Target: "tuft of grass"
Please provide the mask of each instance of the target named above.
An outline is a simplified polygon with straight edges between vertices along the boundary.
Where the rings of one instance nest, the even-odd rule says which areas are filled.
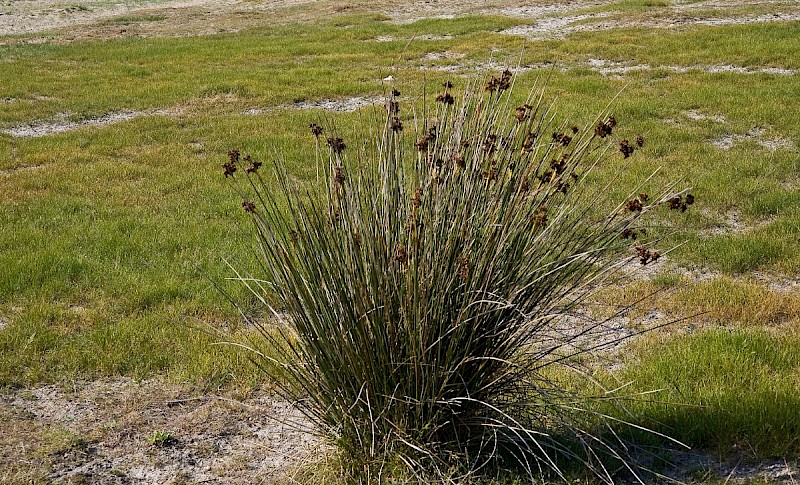
[[[147,437],[147,441],[150,446],[163,448],[171,446],[177,443],[177,438],[171,433],[167,431],[161,430],[157,430]]]
[[[615,266],[634,257],[646,264],[660,257],[642,233],[634,245],[630,240],[642,215],[661,205],[684,210],[694,197],[663,190],[650,196],[636,191],[606,212],[598,210],[609,186],[588,186],[587,176],[605,157],[617,121],[610,115],[581,128],[555,123],[554,109],[536,89],[523,104],[511,104],[512,73],[506,69],[500,76],[472,82],[460,93],[447,80],[436,96],[436,113],[408,116],[401,111],[399,93],[393,90],[382,114],[374,113],[380,125],[345,140],[334,126],[310,125],[318,147],[315,156],[316,184],[300,187],[280,161],[264,176],[261,161],[232,149],[223,168],[225,178],[232,179],[255,226],[261,270],[239,278],[279,321],[273,325],[255,324],[271,347],[269,352],[247,341],[257,365],[275,379],[280,390],[328,436],[347,458],[347,472],[359,479],[375,480],[384,473],[459,480],[497,467],[521,470],[530,477],[564,477],[561,461],[579,462],[606,481],[613,480],[602,464],[605,457],[619,458],[633,473],[623,444],[601,440],[593,433],[598,417],[592,398],[576,395],[548,378],[549,369],[560,366],[581,376],[579,358],[613,343],[600,337],[607,327],[589,318],[572,320],[573,312]],[[615,146],[626,160],[643,141],[618,140]],[[559,324],[586,326],[578,332],[558,333]],[[414,126],[414,141],[402,136]],[[598,401],[614,400],[609,390]]]

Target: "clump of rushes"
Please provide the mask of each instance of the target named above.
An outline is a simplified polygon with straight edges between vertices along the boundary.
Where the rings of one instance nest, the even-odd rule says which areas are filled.
[[[278,162],[267,176],[254,161],[238,173],[239,152],[233,150],[222,171],[239,188],[256,229],[264,275],[242,277],[275,319],[269,323],[254,322],[270,345],[267,352],[252,342],[255,362],[276,379],[276,386],[342,451],[354,479],[372,482],[401,471],[420,480],[463,480],[473,474],[512,468],[534,477],[566,478],[561,465],[580,462],[608,483],[615,479],[600,457],[616,457],[634,474],[622,443],[602,438],[599,431],[612,421],[600,412],[615,395],[609,391],[595,397],[575,394],[552,380],[555,369],[579,372],[577,355],[591,355],[619,340],[585,337],[604,330],[603,322],[586,323],[575,332],[557,332],[608,273],[637,258],[643,265],[659,259],[637,223],[654,208],[662,205],[681,210],[694,199],[666,188],[659,195],[633,194],[608,213],[597,213],[608,187],[585,184],[586,175],[607,156],[615,156],[609,136],[618,122],[606,115],[582,130],[569,125],[553,126],[553,109],[537,88],[520,107],[510,105],[511,72],[507,71],[484,82],[470,82],[457,97],[450,81],[434,104],[435,113],[411,135],[399,129],[399,102],[394,92],[386,102],[383,130],[364,130],[374,139],[345,141],[329,126],[326,146],[315,145],[324,169],[315,186],[301,191]],[[324,131],[317,125],[310,125],[309,142]],[[349,146],[368,147],[351,152]]]

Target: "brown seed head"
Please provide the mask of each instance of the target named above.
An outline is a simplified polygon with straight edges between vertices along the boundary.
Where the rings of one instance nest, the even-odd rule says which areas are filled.
[[[656,251],[652,251],[648,248],[642,245],[634,247],[641,264],[645,265],[651,262],[656,262],[660,258],[660,254]]]
[[[428,150],[429,143],[430,139],[427,135],[423,135],[425,136],[420,137],[415,144],[415,145],[420,152],[427,152]]]
[[[571,143],[572,139],[573,138],[563,133],[553,133],[552,137],[555,142],[562,145],[566,147],[567,146]]]
[[[629,200],[626,205],[626,209],[630,212],[641,212],[643,208],[641,201],[637,198],[636,198]]]
[[[495,163],[493,163],[489,168],[489,169],[482,172],[483,176],[489,181],[493,181],[497,180],[498,176],[498,172],[497,167]]]
[[[254,213],[256,209],[255,205],[252,201],[246,200],[242,202],[242,206],[247,213]]]
[[[694,202],[694,196],[691,197],[691,203],[687,202],[689,198],[687,194],[687,200],[685,200],[680,196],[676,196],[668,200],[668,206],[670,210],[677,210],[681,212],[685,212],[690,204]]]
[[[313,135],[318,138],[323,132],[323,128],[315,123],[311,123],[309,126]]]
[[[231,164],[238,164],[240,159],[240,151],[237,149],[233,149],[228,152],[228,154],[229,160]]]
[[[436,97],[436,101],[442,103],[446,105],[452,105],[454,104],[454,100],[453,96],[449,94],[451,93],[446,92],[445,93],[437,95]]]
[[[505,69],[501,75],[500,82],[498,86],[498,91],[504,91],[510,89],[510,84],[513,74],[509,69]]]
[[[467,283],[469,276],[469,262],[466,256],[463,255],[458,258],[457,264],[458,262],[458,275],[462,282]]]
[[[613,117],[609,117],[599,122],[598,123],[595,128],[595,135],[601,138],[604,138],[612,133],[614,125],[616,127],[616,121]]]
[[[423,189],[421,187],[417,188],[412,198],[412,206],[415,210],[421,206],[421,202],[423,193]]]
[[[406,249],[405,245],[398,243],[395,249],[395,253],[394,260],[404,264],[407,260],[408,255]]]
[[[517,107],[515,111],[515,115],[514,115],[517,121],[521,123],[527,120],[528,118],[527,110],[526,105],[522,105],[522,106]]]
[[[493,134],[488,134],[485,141],[484,142],[483,146],[483,150],[490,153],[494,151],[496,147],[497,137],[497,135]]]
[[[346,146],[342,138],[338,137],[335,138],[330,136],[327,140],[327,145],[336,155],[340,155]]]
[[[252,161],[249,167],[245,169],[247,173],[256,173],[261,166],[262,166],[262,162],[256,161]],[[248,158],[250,157],[245,157]]]
[[[532,150],[535,140],[538,134],[534,132],[529,132],[526,136],[522,143],[522,152],[528,152]]]
[[[637,135],[635,141],[636,145],[641,148],[642,147],[643,147],[645,141],[643,136],[641,135]]]
[[[403,129],[403,125],[400,119],[396,116],[393,116],[390,123],[390,128],[393,132],[398,133],[402,131]]]
[[[563,159],[559,161],[554,159],[549,162],[550,167],[554,170],[557,175],[561,175],[565,170],[566,166],[566,161]]]
[[[223,171],[225,177],[233,176],[237,169],[236,165],[229,161],[227,162],[226,162],[222,165]]]
[[[551,170],[546,170],[539,174],[535,177],[541,182],[544,183],[548,183],[552,181],[553,181],[556,176],[556,174]]]
[[[631,145],[627,139],[623,139],[619,145],[619,150],[623,155],[624,159],[630,157],[633,153],[635,149],[633,145]]]
[[[336,166],[334,170],[334,181],[337,185],[342,186],[343,186],[345,179],[345,178],[342,167],[340,166]]]
[[[536,229],[545,226],[548,220],[547,213],[547,209],[544,205],[539,205],[535,210],[531,218],[531,221]]]

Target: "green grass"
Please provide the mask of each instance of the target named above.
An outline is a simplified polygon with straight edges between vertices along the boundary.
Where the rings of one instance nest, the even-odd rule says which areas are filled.
[[[268,106],[303,99],[381,93],[379,80],[396,61],[403,82],[446,77],[403,67],[430,52],[441,49],[470,51],[473,58],[495,40],[509,50],[515,41],[486,32],[508,26],[510,21],[477,17],[454,20],[430,20],[402,26],[388,25],[373,17],[349,17],[301,31],[294,26],[199,38],[122,40],[64,45],[6,46],[3,58],[15,68],[6,70],[1,96],[21,99],[12,107],[0,104],[0,121],[8,127],[65,112],[80,120],[123,109],[182,108],[184,115],[143,117],[125,123],[33,139],[0,138],[1,168],[41,165],[40,169],[16,173],[4,179],[0,189],[9,204],[2,211],[2,222],[16,231],[3,233],[3,262],[10,270],[0,282],[0,291],[9,302],[44,295],[52,299],[115,300],[104,304],[120,314],[147,310],[157,302],[204,307],[204,311],[220,312],[218,299],[193,273],[193,264],[236,252],[229,222],[236,210],[214,170],[229,147],[238,146],[265,157],[274,147],[293,156],[302,142],[303,127],[318,117],[315,113],[278,112],[258,117],[241,117],[236,112],[254,106]],[[793,149],[768,152],[754,143],[745,143],[725,153],[706,142],[727,132],[743,133],[753,125],[768,126],[776,133],[790,138],[800,119],[776,108],[800,90],[794,77],[689,73],[655,77],[643,72],[620,81],[578,69],[551,75],[550,90],[561,95],[563,113],[582,112],[582,123],[627,84],[614,109],[624,124],[644,133],[648,141],[642,158],[622,179],[631,182],[661,164],[665,180],[684,173],[699,197],[701,212],[672,220],[685,219],[699,229],[713,224],[740,201],[748,201],[747,214],[775,217],[774,223],[751,234],[701,238],[679,254],[686,261],[704,261],[732,274],[763,266],[791,272],[797,265],[796,219],[786,214],[793,202],[781,184],[796,180],[799,171]],[[702,29],[693,33],[645,36],[644,51],[665,44],[678,56],[677,42],[695,45],[695,37],[734,35],[727,29]],[[588,33],[558,45],[561,50],[605,48],[621,34],[616,31],[587,38]],[[452,40],[416,42],[367,42],[378,35],[409,36],[420,33],[456,35]],[[684,119],[682,112],[697,108],[726,116],[725,126]],[[747,27],[759,46],[772,48],[777,27]],[[745,108],[742,97],[762,99],[759,110]],[[300,176],[311,173],[300,159],[294,163]],[[680,130],[662,121],[667,119],[679,120]],[[110,88],[122,82],[130,88],[123,91]],[[342,70],[353,62],[361,68]],[[219,265],[211,276],[222,274]],[[265,138],[263,126],[272,128]]]
[[[670,255],[674,265],[706,267],[738,279],[754,269],[793,277],[800,268],[800,198],[800,113],[785,107],[800,105],[800,75],[677,72],[657,66],[729,65],[800,69],[800,22],[711,27],[697,26],[676,30],[628,28],[574,34],[564,40],[528,41],[496,33],[522,21],[495,16],[474,16],[395,25],[372,13],[201,37],[112,40],[35,44],[14,41],[0,47],[0,97],[17,100],[0,104],[0,130],[64,116],[76,121],[124,110],[167,109],[174,114],[141,117],[121,123],[29,139],[0,135],[0,321],[8,323],[0,333],[0,387],[125,374],[138,377],[165,375],[181,380],[219,383],[231,379],[256,379],[241,356],[209,345],[213,339],[189,327],[188,321],[235,322],[240,318],[208,280],[222,282],[229,273],[221,258],[242,254],[246,244],[237,223],[244,220],[240,205],[222,179],[220,166],[233,146],[268,160],[276,150],[285,153],[293,176],[312,181],[315,163],[299,155],[309,140],[307,124],[329,116],[341,127],[355,126],[365,113],[333,114],[280,108],[294,101],[381,94],[381,79],[392,72],[401,91],[417,102],[425,85],[431,94],[449,74],[418,69],[427,53],[446,51],[465,55],[437,63],[484,62],[489,56],[515,64],[524,45],[523,63],[553,61],[567,66],[567,72],[542,70],[521,74],[522,84],[547,76],[548,91],[559,96],[559,115],[583,126],[618,93],[613,109],[625,138],[643,134],[647,142],[630,166],[611,158],[597,173],[598,180],[623,170],[611,199],[626,195],[629,184],[661,166],[663,170],[645,190],[682,175],[699,200],[693,211],[663,217],[662,226],[688,226],[664,243],[689,242]],[[734,444],[753,448],[759,456],[797,450],[797,443],[781,448],[791,429],[778,426],[781,419],[797,418],[779,402],[797,403],[796,336],[775,336],[757,329],[796,321],[797,305],[755,283],[723,278],[678,290],[667,305],[672,313],[708,311],[710,321],[753,329],[704,333],[672,340],[659,353],[643,350],[629,372],[646,387],[669,387],[659,398],[674,403],[704,404],[704,408],[653,405],[642,410],[683,439],[728,452]],[[603,77],[585,66],[590,57],[654,66],[653,70],[628,73],[620,79]],[[745,135],[753,126],[765,129],[762,139],[788,139],[791,147],[770,151],[750,138],[725,151],[710,143],[726,135]],[[732,212],[753,228],[730,234],[712,234]],[[657,15],[662,2],[634,1],[613,7]],[[686,118],[689,110],[724,116],[724,123]],[[153,16],[113,18],[112,22],[157,22]],[[252,107],[279,108],[256,117],[240,114]],[[670,289],[684,284],[682,279],[663,277],[660,284]],[[225,286],[240,301],[247,298],[241,287]],[[443,40],[410,39],[425,34],[454,36]],[[372,42],[377,36],[392,36],[393,42]],[[744,385],[725,379],[725,373],[743,379]]]
[[[729,330],[725,329],[702,331],[695,335],[682,335],[663,342],[647,342],[640,346],[636,364],[623,374],[622,379],[636,382],[634,390],[662,389],[657,393],[649,395],[650,403],[634,403],[629,409],[642,419],[642,423],[696,448],[713,451],[721,456],[737,456],[743,458],[754,458],[794,456],[800,451],[800,380],[800,347],[795,320],[794,331],[777,334],[758,329]],[[659,352],[653,352],[650,348],[654,344],[659,345]]]

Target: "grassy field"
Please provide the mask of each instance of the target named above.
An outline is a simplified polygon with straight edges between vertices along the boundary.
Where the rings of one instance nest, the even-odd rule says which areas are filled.
[[[320,18],[307,14],[296,22],[296,6],[233,33],[176,37],[117,37],[66,42],[62,31],[49,32],[43,43],[37,33],[0,38],[0,387],[10,389],[106,378],[163,378],[208,389],[262,384],[242,354],[211,344],[215,340],[202,331],[204,323],[237,327],[242,320],[214,285],[221,285],[250,312],[258,308],[242,287],[225,281],[231,275],[223,259],[231,257],[239,268],[254,268],[242,209],[219,168],[232,147],[267,161],[282,153],[298,180],[314,181],[308,125],[326,117],[346,131],[371,116],[370,108],[348,113],[296,108],[323,99],[375,98],[385,93],[389,73],[407,101],[419,105],[445,80],[464,85],[464,74],[486,65],[523,65],[516,83],[526,85],[546,76],[549,94],[559,99],[558,116],[583,127],[617,95],[611,110],[620,121],[621,136],[643,135],[647,141],[631,167],[621,174],[617,198],[623,198],[631,185],[661,167],[651,186],[680,177],[698,199],[694,210],[659,220],[665,247],[683,243],[653,272],[603,297],[617,303],[658,288],[666,292],[641,311],[689,319],[633,343],[620,379],[636,381],[637,390],[664,389],[652,403],[637,403],[635,409],[669,435],[722,456],[795,459],[800,453],[800,356],[798,352],[800,317],[800,81],[800,21],[734,22],[705,25],[680,20],[697,16],[751,19],[774,11],[762,4],[697,9],[684,15],[670,2],[623,1],[576,11],[618,24],[531,39],[501,32],[531,22],[496,11],[402,23],[390,22],[385,9],[367,4],[329,16],[330,4],[320,4]],[[167,22],[165,14],[148,11],[102,21],[102,26]],[[598,176],[611,177],[623,168],[621,159],[610,158]],[[774,10],[797,16],[796,3],[785,2]],[[112,113],[130,118],[113,124],[97,122]],[[15,136],[20,127],[34,127],[37,136]],[[677,17],[676,28],[651,27]]]

